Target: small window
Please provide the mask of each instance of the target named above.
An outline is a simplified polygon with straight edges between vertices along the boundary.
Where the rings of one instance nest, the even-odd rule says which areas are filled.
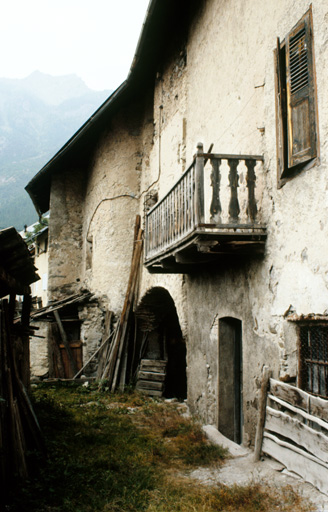
[[[285,38],[283,42],[278,39],[275,53],[276,71],[277,148],[278,172],[278,180],[280,187],[288,179],[296,175],[309,164],[313,164],[318,155],[317,109],[313,43],[312,13],[311,8]]]
[[[324,398],[328,398],[328,325],[318,325],[310,324],[299,326],[299,386],[306,391],[313,394]]]

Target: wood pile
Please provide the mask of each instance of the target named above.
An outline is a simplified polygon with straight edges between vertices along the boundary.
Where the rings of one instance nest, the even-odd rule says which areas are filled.
[[[28,358],[26,366],[26,350],[24,355],[23,343],[28,343],[28,327],[23,323],[14,325],[13,320],[14,309],[12,303],[15,297],[12,295],[10,303],[7,299],[0,300],[0,477],[5,494],[12,481],[13,477],[18,477],[25,480],[29,473],[28,463],[26,455],[27,451],[36,449],[45,455],[45,450],[41,431],[27,392],[28,378],[24,368],[30,364]],[[23,314],[28,315],[26,311],[23,305]]]
[[[166,374],[167,360],[156,360],[142,359],[140,362],[140,367],[138,373],[137,379],[136,388],[137,389],[150,396],[154,396],[161,397],[163,396]]]

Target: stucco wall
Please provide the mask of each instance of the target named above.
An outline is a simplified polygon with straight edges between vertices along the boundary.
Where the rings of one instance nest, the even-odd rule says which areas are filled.
[[[327,103],[324,99],[328,34],[327,25],[328,9],[324,1],[313,2],[314,36],[317,78],[321,163],[290,181],[281,189],[277,188],[274,65],[273,53],[278,35],[282,40],[309,8],[307,1],[240,1],[219,2],[214,0],[203,3],[190,29],[185,63],[179,70],[176,52],[167,60],[155,86],[154,106],[155,134],[150,159],[153,177],[161,175],[157,187],[160,199],[174,183],[191,160],[198,140],[203,142],[205,151],[213,142],[213,153],[262,154],[265,159],[262,169],[258,169],[256,195],[260,208],[259,217],[267,225],[268,237],[264,259],[243,261],[233,267],[228,261],[218,263],[216,270],[204,271],[195,276],[158,276],[143,274],[141,296],[152,286],[164,286],[174,298],[184,334],[188,341],[188,400],[194,412],[199,414],[208,422],[217,423],[219,405],[217,401],[217,368],[218,348],[217,319],[227,316],[242,320],[243,357],[244,442],[254,438],[258,395],[262,366],[268,363],[275,377],[296,378],[296,328],[283,317],[291,304],[298,314],[325,313],[328,303],[327,276],[327,205],[327,136],[328,120]],[[229,195],[227,181],[220,189]]]
[[[127,110],[120,113],[112,122],[107,132],[100,140],[93,158],[93,162],[88,174],[87,183],[87,189],[83,213],[83,280],[86,286],[94,292],[98,297],[102,297],[108,308],[117,313],[121,310],[129,274],[133,244],[134,225],[139,203],[139,190],[140,176],[144,158],[142,128],[144,113],[141,107],[133,103]]]

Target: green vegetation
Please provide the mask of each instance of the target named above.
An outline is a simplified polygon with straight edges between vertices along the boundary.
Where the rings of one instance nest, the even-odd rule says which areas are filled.
[[[284,490],[284,495],[257,485],[228,487],[221,485],[205,486],[188,478],[188,470],[201,465],[215,465],[219,469],[227,455],[224,449],[210,445],[206,440],[199,425],[194,421],[181,416],[178,403],[169,404],[154,400],[133,392],[122,394],[109,394],[94,385],[87,387],[63,384],[40,384],[34,389],[33,396],[36,411],[45,434],[48,450],[48,459],[42,463],[31,453],[31,458],[36,462],[33,477],[23,486],[16,486],[9,511],[14,512],[137,512],[155,512],[268,511],[275,510],[304,512],[309,509],[291,489]]]
[[[42,216],[39,221],[33,225],[33,229],[32,231],[28,231],[25,235],[25,242],[29,245],[33,242],[36,234],[38,233],[49,224],[49,218],[47,217]]]

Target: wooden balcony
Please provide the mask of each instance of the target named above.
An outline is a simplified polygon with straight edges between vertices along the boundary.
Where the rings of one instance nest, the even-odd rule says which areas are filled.
[[[151,273],[187,273],[202,265],[219,260],[224,255],[234,255],[241,258],[263,253],[266,239],[266,227],[258,221],[259,213],[259,198],[255,193],[256,173],[263,178],[263,157],[256,155],[235,155],[204,153],[202,144],[198,144],[197,153],[191,165],[167,194],[146,213],[145,242],[145,266]]]

